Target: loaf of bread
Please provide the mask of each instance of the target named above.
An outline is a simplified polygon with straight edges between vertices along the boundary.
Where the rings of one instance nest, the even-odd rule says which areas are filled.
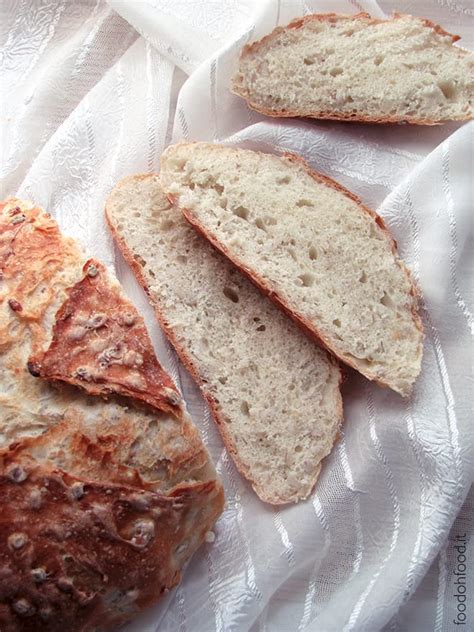
[[[13,198],[0,206],[0,629],[4,632],[22,631],[107,630],[121,623],[155,601],[179,581],[181,568],[203,540],[223,508],[223,491],[198,433],[187,415],[179,393],[156,359],[142,319],[106,269],[98,261],[88,260],[72,240],[62,236],[55,221],[41,210]]]
[[[396,14],[389,20],[372,19],[366,12],[355,15],[339,15],[333,14],[311,15],[294,21],[284,28],[278,27],[269,35],[243,49],[238,72],[233,80],[233,91],[247,100],[249,107],[271,116],[291,116],[384,123],[401,122],[430,125],[455,120],[465,120],[474,118],[474,102],[473,53],[452,44],[459,39],[427,20],[407,15]]]
[[[321,461],[332,449],[342,418],[342,403],[339,390],[340,374],[338,366],[267,299],[232,265],[187,224],[178,209],[172,207],[162,190],[158,175],[129,176],[118,184],[107,201],[106,210],[107,220],[122,252],[150,297],[158,317],[182,360],[194,376],[209,404],[227,447],[241,473],[248,479],[262,500],[275,504],[291,502],[307,497],[314,485],[321,467]]]
[[[395,244],[380,218],[352,194],[335,182],[312,171],[302,159],[288,154],[282,157],[224,146],[196,143],[171,146],[162,155],[160,176],[164,189],[183,211],[185,218],[304,328],[342,360],[369,378],[389,387],[407,396],[420,370],[423,344],[422,324],[417,312],[417,294],[408,270],[398,257]]]

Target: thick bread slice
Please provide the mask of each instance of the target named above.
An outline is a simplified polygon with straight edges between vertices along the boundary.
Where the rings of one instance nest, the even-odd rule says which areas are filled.
[[[355,15],[317,14],[297,19],[284,28],[279,27],[261,40],[246,46],[241,55],[239,70],[233,80],[233,91],[247,100],[250,107],[270,116],[299,116],[315,118],[375,122],[403,122],[431,125],[453,120],[466,120],[474,117],[474,101],[473,53],[452,44],[460,38],[450,34],[430,21],[408,15],[395,14],[390,20],[373,19],[366,12]]]
[[[40,209],[13,198],[0,205],[0,629],[30,632],[56,632],[115,628],[154,601],[179,581],[181,569],[201,543],[223,509],[223,491],[198,432],[186,412],[175,387],[154,356],[143,321],[105,266],[88,261],[73,240],[62,236],[55,221]],[[98,370],[78,389],[63,382],[74,382],[74,358]],[[26,366],[32,353],[46,364],[29,364],[34,373],[43,371],[56,380],[54,385],[33,376]],[[97,367],[94,354],[103,346],[111,351]],[[85,393],[108,393],[108,400]],[[96,302],[95,292],[102,293],[103,303]],[[142,383],[150,382],[151,388],[142,389]]]
[[[420,370],[423,344],[422,326],[417,311],[416,291],[407,269],[397,256],[395,244],[380,218],[366,207],[353,195],[335,182],[312,171],[302,159],[289,155],[281,157],[252,151],[202,143],[170,146],[162,156],[161,181],[170,198],[176,200],[188,220],[312,335],[323,342],[336,356],[368,377],[407,395]]]
[[[120,248],[146,290],[161,322],[184,363],[197,380],[212,410],[225,442],[241,473],[248,478],[262,500],[275,504],[299,500],[308,496],[319,474],[322,459],[330,452],[342,419],[342,403],[339,390],[340,370],[326,353],[313,343],[242,275],[187,224],[179,211],[168,202],[157,175],[130,176],[118,184],[107,201],[106,213],[109,224]]]

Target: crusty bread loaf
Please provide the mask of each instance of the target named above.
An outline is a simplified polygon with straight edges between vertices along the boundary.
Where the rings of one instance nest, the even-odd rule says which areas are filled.
[[[223,438],[241,473],[249,479],[260,498],[274,505],[307,498],[319,474],[322,459],[331,451],[342,417],[342,404],[339,390],[340,370],[326,353],[313,343],[242,275],[187,224],[178,210],[170,205],[162,189],[157,174],[127,177],[117,185],[107,201],[106,213],[109,224],[120,248],[146,290],[161,322],[184,363],[196,378],[220,428]]]
[[[0,206],[0,630],[14,631],[106,630],[130,618],[179,581],[182,566],[199,545],[223,508],[223,493],[200,437],[185,411],[177,389],[156,360],[141,317],[103,266],[87,259],[72,240],[62,236],[55,221],[39,209],[14,199]],[[95,363],[95,354],[105,353],[110,361]],[[89,373],[78,372],[77,361],[89,367]],[[90,394],[96,392],[109,397],[108,401]],[[53,377],[53,385],[37,376]],[[153,387],[141,387],[153,378]],[[96,294],[102,294],[100,306]],[[81,390],[68,384],[80,384]]]
[[[270,116],[300,116],[316,118],[376,122],[405,122],[417,124],[435,124],[453,120],[466,120],[474,117],[474,87],[473,72],[474,54],[452,44],[459,39],[427,20],[407,15],[396,15],[390,20],[372,19],[366,12],[355,15],[339,15],[333,14],[311,15],[294,21],[284,28],[279,27],[261,40],[246,46],[241,55],[239,70],[233,80],[233,91],[247,100],[250,107]]]
[[[161,157],[161,181],[170,198],[176,201],[189,221],[309,332],[324,343],[336,356],[368,377],[407,395],[420,370],[423,342],[422,326],[417,311],[416,291],[407,269],[397,256],[395,243],[384,226],[382,219],[363,205],[357,198],[335,182],[312,171],[302,159],[288,154],[282,157],[246,150],[202,143],[171,145]]]

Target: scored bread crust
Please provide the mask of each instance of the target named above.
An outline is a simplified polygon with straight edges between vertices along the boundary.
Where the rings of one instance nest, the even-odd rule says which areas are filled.
[[[166,335],[171,342],[183,364],[200,387],[200,390],[208,405],[221,434],[223,441],[239,472],[250,482],[260,499],[269,504],[277,506],[306,499],[312,490],[321,470],[321,463],[314,472],[310,489],[304,494],[296,493],[292,496],[287,496],[283,499],[268,494],[268,490],[253,477],[251,471],[240,458],[230,434],[227,430],[227,426],[219,410],[219,406],[210,392],[205,386],[202,376],[184,347],[180,342],[173,329],[155,301],[153,301],[143,269],[134,256],[132,249],[128,246],[127,242],[116,229],[112,218],[112,214],[108,207],[109,199],[106,204],[105,213],[107,224],[126,261],[134,272],[139,283],[149,298],[157,318]],[[341,438],[340,429],[344,421],[342,397],[338,399],[338,408],[335,412],[335,417],[338,421],[338,429],[333,445]],[[342,384],[344,377],[343,371],[334,358],[329,353],[328,358],[331,363],[339,368],[339,379],[338,388]],[[150,178],[150,174],[138,174],[130,177],[138,180]],[[218,250],[223,250],[210,239],[211,244]],[[172,196],[167,195],[170,202],[174,203]],[[255,279],[249,279],[255,283]],[[122,183],[128,179],[125,178]]]
[[[0,514],[0,628],[6,632],[49,632],[103,630],[119,625],[150,605],[180,581],[183,562],[205,537],[205,528],[218,517],[220,506],[218,489],[213,481],[181,485],[168,494],[141,489],[109,480],[97,481],[79,477],[46,463],[39,463],[21,455],[17,449],[8,454],[0,471],[0,492],[2,499],[2,510]]]
[[[314,323],[303,317],[285,301],[283,297],[254,269],[247,268],[239,258],[228,248],[217,239],[190,210],[180,206],[181,211],[188,222],[219,251],[223,254],[263,292],[273,301],[289,316],[302,327],[310,337],[330,351],[330,353],[349,366],[360,372],[369,379],[384,387],[389,387],[395,390],[405,397],[411,394],[409,390],[398,389],[389,384],[366,368],[362,370],[354,360],[340,352],[335,351],[330,342],[330,338],[323,329],[316,327]],[[395,257],[396,263],[405,274],[410,285],[410,295],[413,299],[411,312],[413,322],[417,330],[423,335],[423,325],[417,309],[420,293],[409,270],[402,260],[398,257],[396,241],[392,237],[383,220],[377,213],[362,203],[361,199],[334,180],[312,169],[304,159],[299,156],[289,153],[284,153],[282,157],[290,162],[301,166],[311,178],[336,190],[356,202],[361,210],[373,217],[388,239],[392,253]],[[175,195],[167,193],[169,201],[179,206],[179,201]],[[267,155],[262,152],[255,151],[256,154]],[[181,143],[185,145],[192,145],[196,143]]]
[[[0,204],[0,367],[2,378],[0,393],[0,627],[2,631],[53,632],[98,629],[105,630],[121,624],[155,601],[179,581],[182,567],[203,541],[224,507],[223,490],[197,431],[179,400],[172,413],[159,409],[159,396],[151,406],[130,395],[121,399],[111,395],[109,402],[60,383],[52,389],[46,381],[32,376],[26,367],[30,352],[41,353],[51,340],[56,312],[67,298],[67,291],[81,279],[85,257],[73,240],[63,236],[54,220],[40,209],[14,198]],[[140,316],[105,269],[100,271],[137,322],[142,322]],[[59,380],[68,382],[66,373]],[[156,373],[162,370],[156,363]]]
[[[368,116],[356,113],[339,112],[331,110],[282,110],[270,109],[253,102],[245,90],[241,90],[233,79],[231,86],[231,91],[238,96],[242,97],[250,108],[267,116],[280,118],[303,117],[325,120],[334,120],[352,122],[387,124],[401,123],[433,126],[442,124],[448,121],[459,121],[470,120],[474,118],[474,114],[463,117],[444,119],[434,119],[418,118],[414,116]],[[380,18],[372,18],[368,12],[361,12],[353,15],[343,15],[334,13],[320,14],[311,14],[294,20],[284,27],[278,26],[270,33],[259,40],[244,46],[240,57],[243,58],[258,50],[265,44],[270,41],[278,34],[288,29],[299,29],[307,23],[315,21],[324,21],[333,22],[341,20],[350,20],[359,19],[368,20],[368,24],[378,24],[388,21]],[[453,43],[461,39],[460,36],[452,34],[439,25],[425,18],[417,18],[425,26],[430,28],[440,35],[450,37]],[[405,17],[412,17],[395,11],[391,19],[401,19]],[[457,48],[467,54],[471,52],[461,47]]]
[[[72,287],[67,290],[68,297],[56,314],[52,341],[47,351],[29,359],[28,366],[31,374],[50,380],[62,381],[82,388],[92,395],[101,395],[105,397],[113,393],[142,401],[161,410],[170,412],[178,416],[182,415],[182,399],[171,379],[158,362],[142,318],[130,308],[130,303],[123,295],[120,287],[113,285],[105,267],[98,260],[90,259],[83,266],[84,276]]]

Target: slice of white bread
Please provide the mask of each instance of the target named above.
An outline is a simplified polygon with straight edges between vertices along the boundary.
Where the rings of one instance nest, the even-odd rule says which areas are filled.
[[[157,175],[137,175],[123,179],[111,193],[106,206],[107,220],[122,252],[150,297],[158,317],[184,363],[197,380],[218,424],[225,443],[239,470],[250,482],[261,499],[272,504],[281,504],[306,498],[313,488],[321,467],[321,460],[332,450],[342,418],[342,402],[339,389],[340,369],[328,354],[305,336],[298,327],[269,301],[234,267],[188,225],[179,210],[171,206],[164,193]]]
[[[452,44],[459,39],[427,20],[407,15],[396,14],[389,20],[372,19],[366,12],[355,15],[317,14],[297,19],[284,28],[278,27],[269,35],[243,49],[238,72],[233,80],[233,91],[247,100],[249,107],[271,116],[301,116],[314,118],[376,122],[405,122],[417,124],[435,124],[453,120],[466,120],[474,117],[473,53]]]
[[[362,204],[359,199],[335,182],[311,170],[302,159],[288,154],[282,157],[253,151],[203,143],[171,145],[161,157],[161,179],[164,189],[183,211],[186,219],[312,335],[323,342],[336,356],[368,377],[407,396],[420,370],[423,345],[422,323],[417,313],[417,296],[410,274],[397,255],[396,246],[381,218]]]

